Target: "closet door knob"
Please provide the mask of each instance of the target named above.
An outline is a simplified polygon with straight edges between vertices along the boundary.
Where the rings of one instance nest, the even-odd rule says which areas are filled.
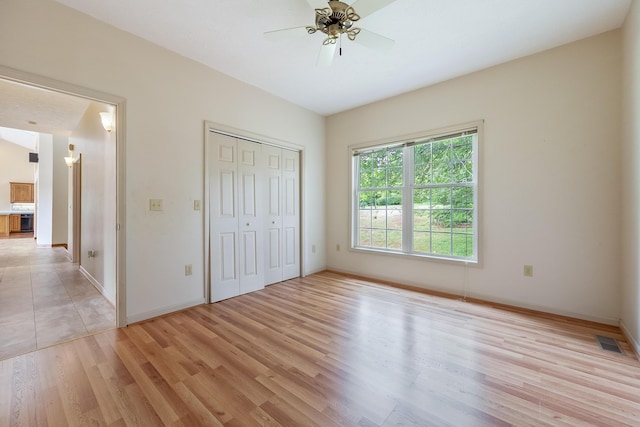
[[[246,226],[250,226],[250,222],[248,222],[247,221]]]

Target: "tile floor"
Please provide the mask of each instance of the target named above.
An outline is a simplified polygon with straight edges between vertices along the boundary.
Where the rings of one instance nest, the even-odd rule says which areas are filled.
[[[67,257],[67,250],[61,247],[49,248],[37,248],[34,238],[19,238],[17,239],[0,239],[0,360],[101,331],[115,328],[115,309],[78,270],[77,264],[72,264]]]

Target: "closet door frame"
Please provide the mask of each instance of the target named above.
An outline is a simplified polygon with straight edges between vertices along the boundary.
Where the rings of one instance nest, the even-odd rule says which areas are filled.
[[[206,303],[211,303],[211,267],[210,262],[211,250],[209,217],[211,212],[210,199],[210,174],[213,168],[209,160],[212,147],[211,134],[217,133],[244,140],[272,146],[287,150],[299,152],[298,200],[299,214],[299,230],[300,236],[299,240],[300,268],[299,276],[304,278],[304,259],[305,235],[304,231],[305,219],[303,206],[304,202],[303,180],[304,160],[304,147],[287,141],[282,140],[213,122],[204,121],[204,171],[203,182],[204,186],[203,203],[203,237],[204,257],[203,261],[204,269],[204,295]]]

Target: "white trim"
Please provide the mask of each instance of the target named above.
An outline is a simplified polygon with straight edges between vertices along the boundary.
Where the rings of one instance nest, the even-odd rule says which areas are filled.
[[[260,134],[255,133],[248,131],[205,120],[205,130],[218,133],[224,134],[229,136],[263,144],[272,145],[282,148],[300,152],[304,150],[303,146],[286,141]]]
[[[630,332],[623,321],[620,318],[619,325],[625,337],[634,350],[635,352],[636,358],[640,358],[640,344],[636,339]]]
[[[204,150],[203,187],[202,203],[203,213],[203,234],[202,238],[203,252],[203,266],[204,270],[203,279],[203,296],[206,304],[211,301],[211,287],[208,285],[211,283],[210,276],[211,272],[210,257],[210,229],[209,225],[210,209],[209,202],[210,194],[209,175],[210,177],[209,152],[209,141],[208,143],[210,129],[213,124],[205,120],[204,125],[203,139],[204,143]]]
[[[122,97],[53,79],[0,65],[0,78],[18,83],[113,105],[116,109],[116,234],[116,327],[123,327],[127,325],[126,314],[126,250],[125,246],[126,238],[126,176],[125,171],[126,149],[126,99]]]
[[[454,296],[459,296],[461,300],[465,298],[474,298],[489,303],[493,303],[537,311],[567,317],[615,326],[619,325],[619,318],[614,318],[586,315],[565,310],[561,310],[549,307],[533,304],[525,304],[521,302],[504,298],[497,298],[491,295],[487,295],[479,293],[467,293],[466,289],[462,289],[458,292],[455,290],[423,283],[408,281],[399,282],[396,276],[372,275],[368,274],[364,275],[360,272],[338,269],[331,267],[330,271],[367,278],[386,282],[396,283],[402,285],[410,286],[428,291],[440,292]],[[467,288],[466,283],[462,287]],[[464,263],[460,266],[464,267]]]
[[[115,296],[107,291],[105,287],[94,278],[83,266],[79,266],[79,270],[88,281],[108,300],[111,304],[115,306]]]
[[[134,323],[150,319],[182,310],[196,306],[200,305],[205,304],[204,298],[198,298],[198,299],[187,302],[180,304],[169,306],[162,308],[129,316],[126,319],[128,324]]]
[[[105,103],[116,105],[124,101],[124,98],[84,87],[38,75],[0,65],[0,78],[29,86],[42,88],[43,89]]]
[[[311,270],[304,275],[306,276],[300,276],[303,277],[309,276],[315,274],[316,274],[329,270],[338,272],[338,270],[334,270],[333,268],[329,269],[328,265],[317,269]]]
[[[482,153],[484,145],[484,120],[476,120],[455,125],[372,141],[353,144],[348,146],[348,168],[350,179],[350,190],[348,194],[349,219],[348,223],[349,251],[365,254],[379,254],[389,256],[407,257],[427,261],[445,262],[467,266],[483,267],[483,252],[480,247],[483,242],[483,223],[482,198],[483,180]],[[463,132],[474,129],[476,135],[473,153],[473,162],[476,178],[474,196],[474,217],[475,225],[473,242],[475,259],[449,256],[439,256],[435,254],[405,252],[355,246],[358,231],[356,227],[355,215],[358,210],[359,203],[356,196],[357,190],[354,184],[358,181],[358,169],[355,163],[355,154],[358,150],[371,148],[375,149],[415,142],[421,142],[455,133]],[[403,166],[404,181],[403,190],[406,189],[411,180],[407,180],[408,172]],[[407,227],[403,227],[403,241],[405,241],[405,233],[413,233],[413,228],[407,231]],[[412,160],[411,168],[415,167]],[[409,172],[413,175],[413,169]]]
[[[353,153],[355,150],[363,148],[374,148],[380,146],[380,148],[386,145],[393,145],[415,141],[416,139],[425,140],[445,135],[448,133],[454,133],[474,128],[477,128],[479,133],[484,124],[484,120],[476,120],[455,125],[443,127],[435,129],[419,131],[414,133],[388,137],[376,140],[365,141],[349,145],[348,148],[350,153]]]
[[[405,252],[374,248],[370,249],[365,247],[350,247],[346,250],[350,252],[371,255],[377,255],[402,258],[403,259],[425,260],[437,262],[447,263],[451,265],[466,265],[476,267],[480,267],[479,262],[476,260],[426,254]]]

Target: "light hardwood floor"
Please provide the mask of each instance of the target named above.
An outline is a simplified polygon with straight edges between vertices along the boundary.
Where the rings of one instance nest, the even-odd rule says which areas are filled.
[[[68,261],[66,250],[62,247],[38,248],[31,234],[31,238],[0,239],[0,359],[6,358],[100,331],[115,328],[115,309],[78,270],[78,266]]]
[[[0,425],[66,425],[303,426],[506,426],[640,426],[640,364],[616,327],[418,293],[327,272],[270,286],[267,289],[214,304],[200,306],[120,329],[97,334],[0,362]],[[596,345],[595,333],[619,339],[625,355],[603,351]]]

